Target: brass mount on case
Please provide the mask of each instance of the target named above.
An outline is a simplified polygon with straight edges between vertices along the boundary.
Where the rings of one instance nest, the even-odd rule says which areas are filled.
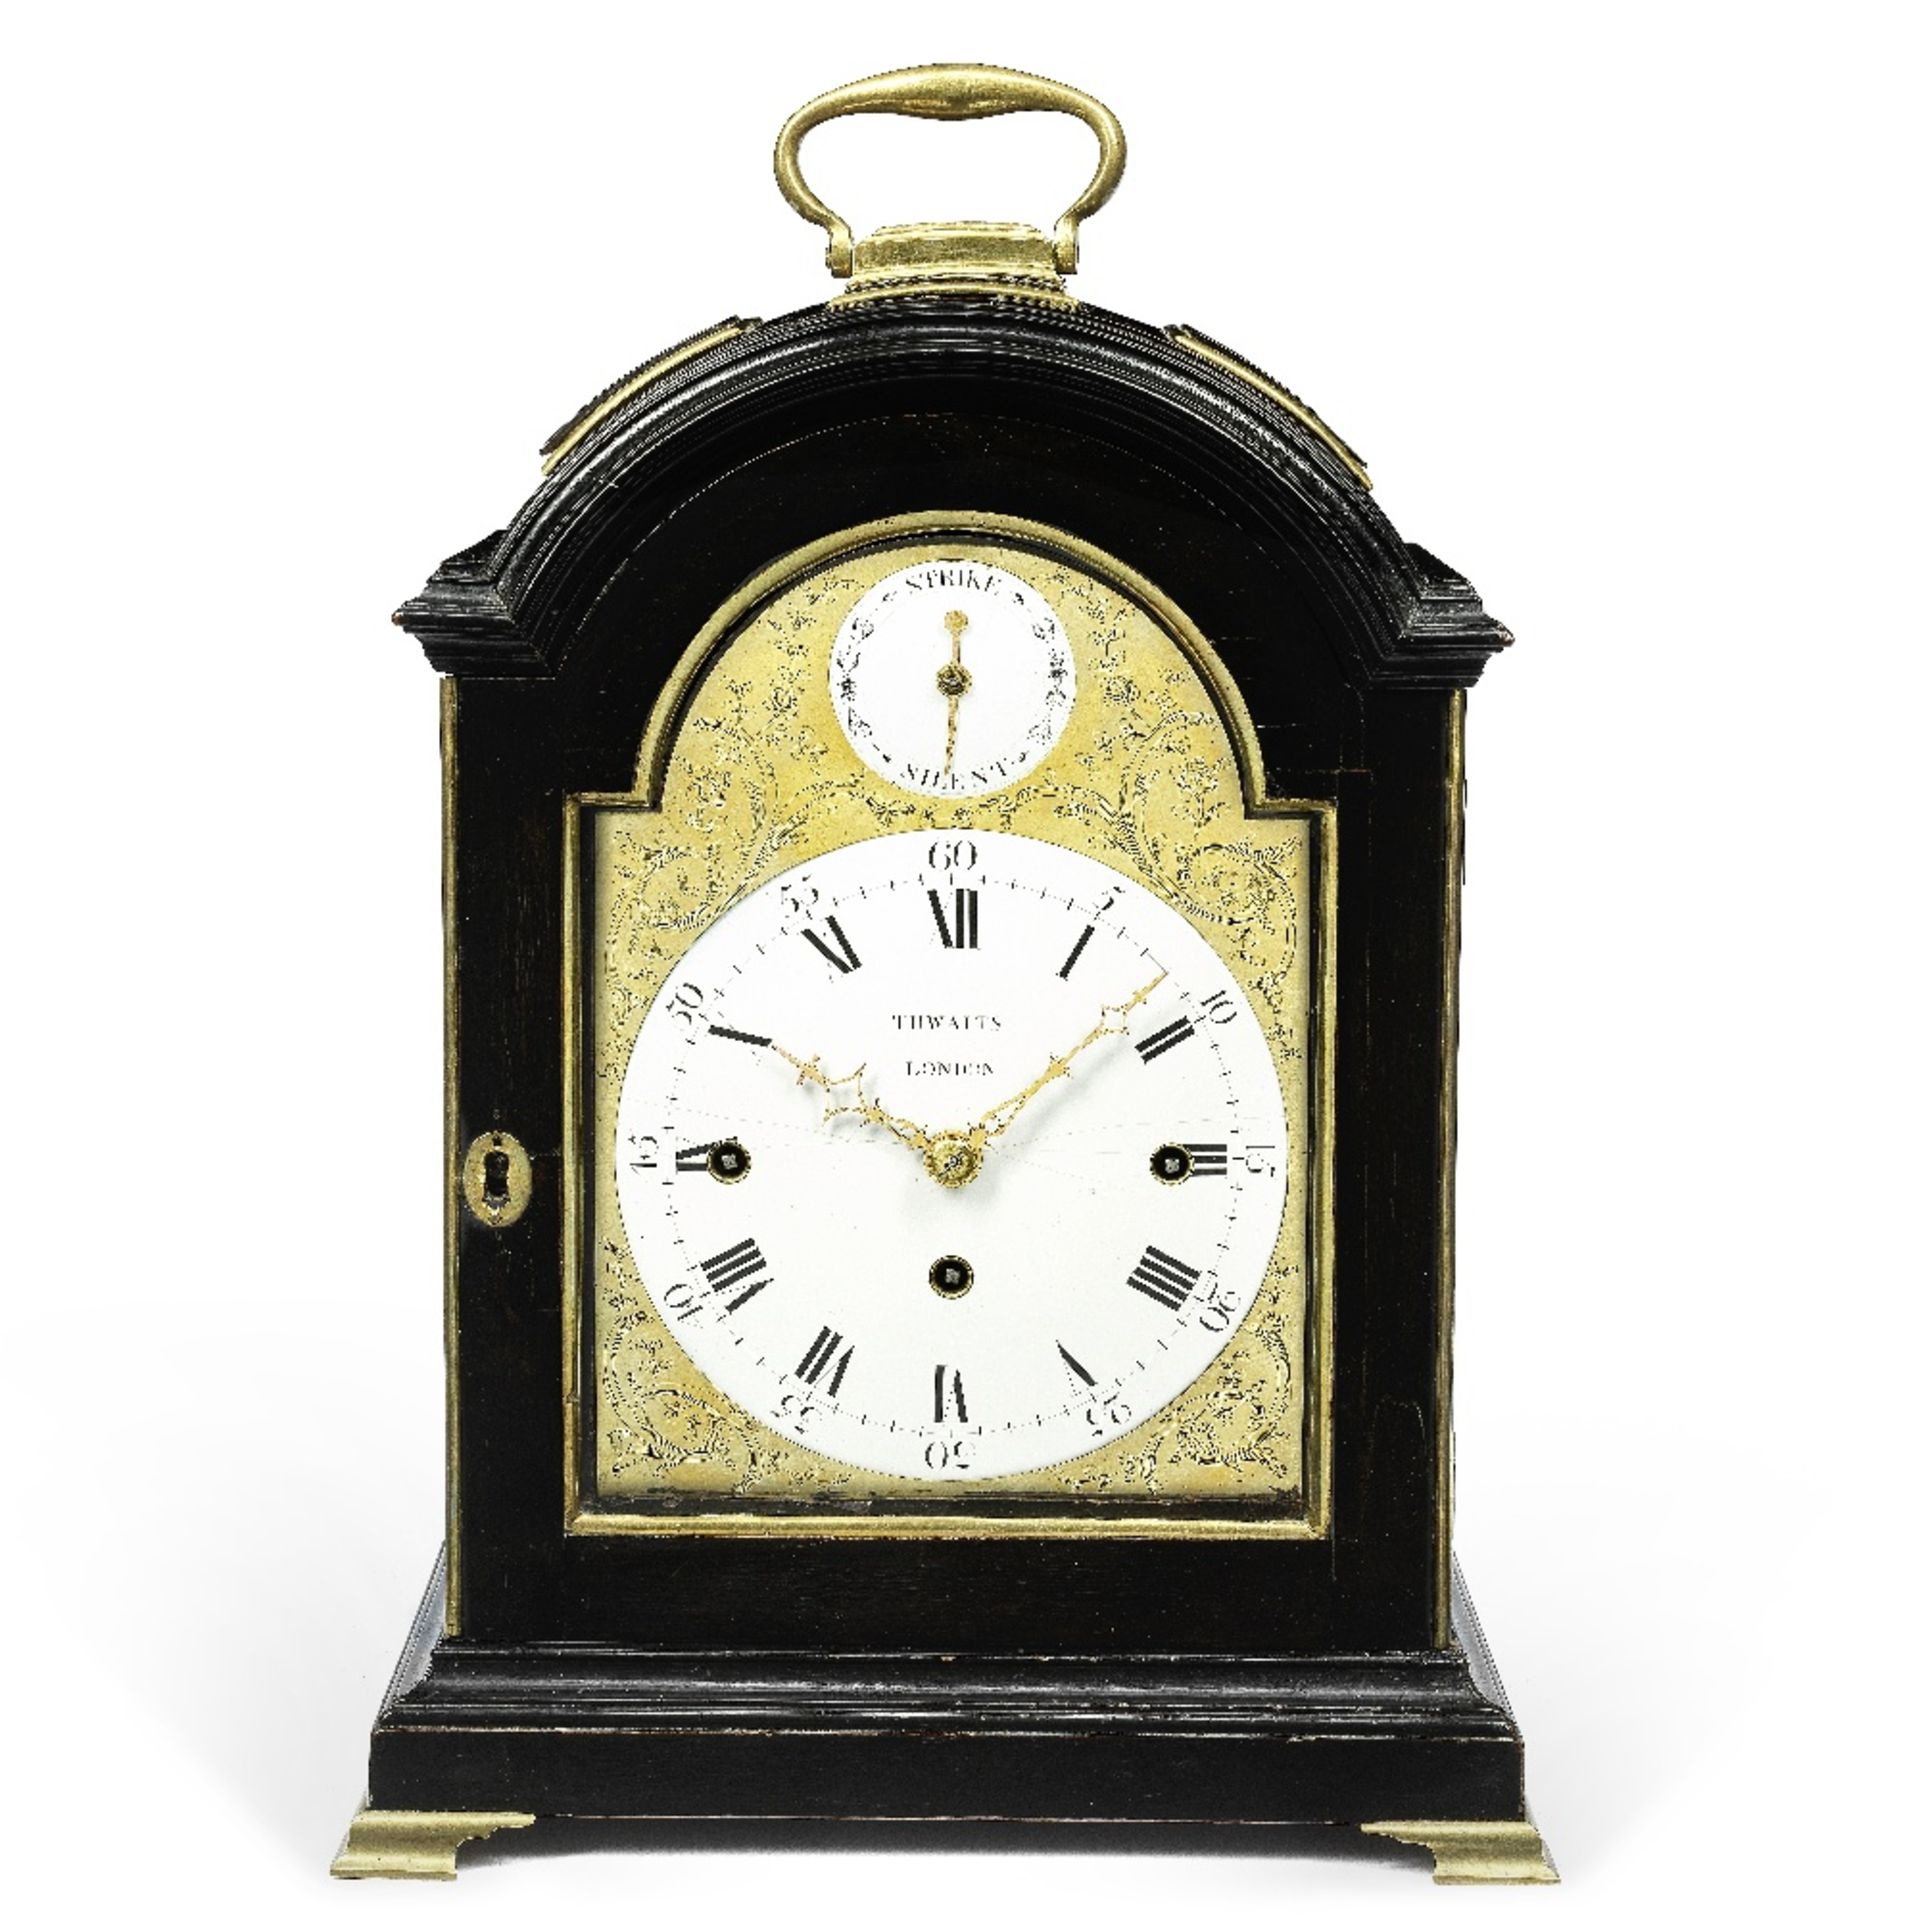
[[[519,1811],[461,1812],[361,1809],[354,1817],[330,1871],[336,1879],[456,1879],[458,1849],[468,1841],[486,1838],[501,1830],[532,1827],[536,1816]]]
[[[784,125],[776,143],[773,167],[781,192],[802,217],[827,229],[827,269],[850,283],[834,304],[926,291],[988,291],[1071,305],[1062,278],[1078,269],[1079,224],[1106,203],[1119,183],[1126,162],[1126,139],[1117,118],[1102,102],[1074,88],[1017,70],[982,65],[940,64],[891,71],[835,88],[799,108]],[[848,222],[813,193],[800,170],[799,149],[807,133],[830,118],[881,112],[946,121],[970,120],[1028,111],[1053,111],[1076,117],[1092,129],[1100,145],[1094,177],[1055,223],[1051,239],[1031,225],[974,221],[906,224],[882,228],[856,242]]]
[[[1360,1832],[1427,1849],[1433,1860],[1433,1879],[1436,1885],[1480,1884],[1553,1885],[1561,1879],[1536,1827],[1529,1821],[1383,1821],[1362,1824]]]

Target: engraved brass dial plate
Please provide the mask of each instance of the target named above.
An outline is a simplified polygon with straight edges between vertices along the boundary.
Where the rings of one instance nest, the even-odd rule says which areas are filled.
[[[939,518],[867,525],[794,556],[719,612],[689,650],[648,726],[633,791],[570,801],[571,1266],[568,1298],[570,1526],[587,1530],[738,1532],[743,1525],[853,1535],[1070,1529],[1092,1535],[1314,1535],[1325,1529],[1332,1248],[1328,1215],[1333,817],[1328,806],[1266,799],[1252,726],[1205,639],[1143,579],[1063,535],[1012,520]],[[796,1373],[767,1387],[731,1352],[732,1392],[715,1380],[710,1330],[743,1295],[773,1320],[760,1231],[725,1226],[778,1189],[778,1160],[743,1120],[739,1137],[657,1135],[642,1127],[675,1057],[721,1056],[748,1087],[753,1067],[800,1066],[785,1119],[873,1125],[829,1080],[866,1060],[820,1060],[724,1027],[720,1044],[668,1044],[714,1012],[684,992],[716,927],[805,902],[815,872],[863,845],[861,872],[950,839],[991,860],[995,838],[1026,840],[1037,872],[1103,870],[1156,921],[1171,913],[1168,948],[1190,936],[1248,1022],[1239,1028],[1285,1111],[1265,1160],[1223,1135],[1193,1144],[1208,1175],[1171,1181],[1153,1171],[1163,1124],[1130,1156],[1102,1165],[1134,1202],[1203,1205],[1229,1186],[1211,1151],[1225,1147],[1255,1261],[1193,1379],[1105,1442],[1090,1434],[1034,1467],[998,1467],[982,1479],[919,1460],[896,1440],[809,1441],[839,1384],[852,1400],[848,1335],[823,1302],[819,1335],[764,1358]],[[909,792],[862,760],[833,704],[833,647],[854,607],[908,568],[952,565],[1023,583],[1055,618],[1071,653],[1072,709],[1021,777],[977,796]],[[1117,1302],[1173,1328],[1176,1310],[1208,1296],[1209,1256],[1158,1251],[1112,1273]],[[908,1306],[956,1328],[989,1308],[1001,1277],[957,1239],[932,1245],[969,1271],[945,1301],[919,1255]],[[951,1195],[922,1178],[926,1199],[957,1218],[991,1198],[1003,1146],[954,1118],[948,1156],[976,1151]],[[1170,1001],[1100,1053],[1158,1066],[1180,1008]],[[817,982],[837,986],[859,960],[843,925],[807,920]],[[931,949],[982,935],[948,888],[925,926]],[[1099,1407],[1098,1363],[1063,1353],[1062,1398],[1074,1412]],[[675,1157],[699,1157],[682,1182],[707,1234],[675,1247]],[[753,1176],[716,1180],[707,1151],[737,1141],[751,1156]],[[1130,1083],[1113,1063],[1074,1060],[1089,1085]],[[962,1410],[942,1365],[930,1415]],[[1060,1442],[1001,1442],[1006,1456],[1058,1451]],[[988,1399],[977,1358],[965,1381],[977,1404]]]

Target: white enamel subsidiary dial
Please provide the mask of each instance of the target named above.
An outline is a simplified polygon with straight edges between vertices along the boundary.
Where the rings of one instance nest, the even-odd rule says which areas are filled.
[[[918,563],[892,573],[871,588],[850,611],[835,638],[830,664],[832,705],[852,746],[866,767],[902,788],[945,795],[981,795],[1002,789],[1034,769],[1058,739],[1072,707],[1076,678],[1071,647],[1056,613],[1034,586],[1002,569],[976,560],[957,558]]]
[[[905,832],[832,851],[749,894],[702,936],[666,980],[636,1039],[619,1105],[619,1204],[642,1282],[687,1355],[734,1401],[799,1444],[854,1466],[920,1480],[972,1481],[1046,1467],[1095,1449],[1159,1410],[1206,1369],[1247,1312],[1265,1274],[1285,1205],[1285,1105],[1257,1016],[1219,957],[1176,911],[1083,854],[1006,834]]]

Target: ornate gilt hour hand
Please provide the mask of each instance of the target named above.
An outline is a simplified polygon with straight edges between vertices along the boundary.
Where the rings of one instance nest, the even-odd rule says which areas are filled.
[[[848,1075],[836,1078],[827,1075],[817,1056],[806,1060],[775,1044],[772,1052],[795,1069],[800,1081],[813,1083],[827,1092],[829,1101],[821,1116],[823,1124],[847,1114],[887,1130],[917,1152],[929,1176],[944,1187],[956,1188],[972,1181],[978,1173],[984,1138],[961,1132],[930,1133],[911,1121],[888,1112],[866,1090],[863,1082],[864,1064]]]
[[[836,1116],[849,1115],[887,1130],[924,1156],[932,1149],[934,1140],[920,1126],[886,1111],[867,1091],[863,1083],[864,1063],[846,1076],[835,1078],[826,1074],[818,1057],[806,1060],[778,1045],[771,1045],[773,1052],[797,1071],[800,1081],[813,1083],[828,1093],[828,1102],[822,1113],[822,1123],[830,1123]]]
[[[944,772],[949,778],[952,774],[957,735],[957,721],[960,698],[972,687],[972,675],[961,659],[961,640],[968,623],[967,614],[955,608],[946,614],[944,622],[951,641],[951,657],[936,673],[935,686],[947,699],[947,725]]]

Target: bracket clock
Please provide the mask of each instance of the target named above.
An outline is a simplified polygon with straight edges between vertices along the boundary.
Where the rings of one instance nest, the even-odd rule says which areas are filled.
[[[860,81],[804,106],[779,135],[775,176],[796,210],[825,229],[838,298],[767,323],[731,318],[639,367],[548,441],[545,481],[508,527],[446,562],[397,617],[442,674],[446,869],[448,1506],[446,1547],[372,1735],[369,1789],[335,1872],[450,1875],[461,1842],[548,1816],[1345,1825],[1431,1850],[1438,1879],[1552,1880],[1523,1798],[1522,1745],[1449,1554],[1454,1031],[1466,689],[1507,637],[1464,580],[1387,524],[1358,457],[1299,399],[1203,333],[1120,318],[1069,295],[1080,226],[1118,183],[1125,145],[1112,113],[1073,88],[992,67],[931,67]],[[890,112],[953,120],[1038,108],[1077,115],[1098,137],[1098,171],[1055,227],[923,224],[855,238],[804,181],[801,140],[835,114]]]

